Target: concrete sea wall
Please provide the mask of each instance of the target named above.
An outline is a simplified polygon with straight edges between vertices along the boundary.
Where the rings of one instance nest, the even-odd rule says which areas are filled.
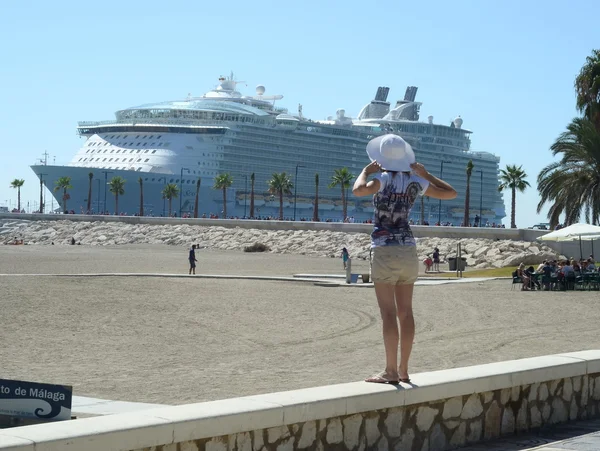
[[[370,450],[445,450],[563,422],[596,417],[600,414],[600,350],[585,351],[531,358],[413,375],[413,385],[392,386],[360,382],[171,407],[50,424],[13,428],[0,431],[0,449],[14,451],[84,450],[89,451],[221,451]]]

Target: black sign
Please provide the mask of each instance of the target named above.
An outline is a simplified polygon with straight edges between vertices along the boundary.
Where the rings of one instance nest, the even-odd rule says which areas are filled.
[[[72,386],[67,386],[46,384],[11,380],[0,379],[0,415],[5,415],[22,418],[29,418],[53,420],[68,420],[71,418],[72,396]]]

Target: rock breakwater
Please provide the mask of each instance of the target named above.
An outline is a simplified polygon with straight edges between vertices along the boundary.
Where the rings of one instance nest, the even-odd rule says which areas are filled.
[[[244,247],[257,243],[265,243],[274,253],[287,253],[325,257],[339,257],[342,247],[347,247],[352,258],[369,259],[369,234],[325,231],[298,231],[227,228],[216,226],[174,225],[133,225],[121,223],[57,221],[18,221],[4,220],[0,225],[0,234],[3,242],[10,242],[16,237],[31,245],[69,245],[73,239],[82,245],[164,244],[178,246],[188,246],[194,243],[206,248],[242,251]],[[462,251],[469,267],[486,268],[513,266],[523,262],[527,264],[536,264],[546,259],[559,257],[556,252],[544,245],[523,241],[476,239],[461,239]],[[455,256],[458,240],[446,238],[420,238],[417,246],[419,257],[422,261],[435,247],[439,247],[442,260]]]

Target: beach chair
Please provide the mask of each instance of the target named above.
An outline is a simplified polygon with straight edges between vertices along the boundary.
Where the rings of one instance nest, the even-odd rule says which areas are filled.
[[[512,273],[512,277],[511,292],[514,288],[515,284],[521,285],[523,283],[521,278],[517,276],[517,271],[515,271]]]

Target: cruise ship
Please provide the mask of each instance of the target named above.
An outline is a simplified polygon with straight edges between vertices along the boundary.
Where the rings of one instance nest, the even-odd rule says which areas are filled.
[[[417,159],[434,175],[441,176],[456,188],[459,197],[451,201],[440,202],[426,198],[413,207],[412,218],[417,223],[422,215],[430,224],[447,223],[458,225],[462,222],[466,187],[466,165],[470,159],[474,164],[471,185],[470,217],[481,215],[483,222],[500,223],[505,214],[503,198],[498,189],[499,158],[491,153],[470,151],[470,131],[463,127],[463,120],[460,116],[446,124],[435,124],[431,115],[426,122],[420,120],[421,103],[416,101],[417,87],[408,86],[402,99],[393,104],[388,101],[389,87],[379,87],[373,100],[366,104],[355,117],[349,117],[343,108],[325,120],[312,120],[303,116],[301,104],[294,113],[275,105],[283,95],[265,95],[265,87],[259,84],[254,95],[244,95],[238,91],[239,82],[232,75],[219,78],[219,85],[200,97],[142,105],[116,111],[114,120],[78,123],[77,132],[86,141],[67,165],[36,164],[30,167],[51,191],[59,177],[67,176],[72,179],[66,209],[79,213],[87,209],[91,176],[91,211],[135,215],[140,210],[140,177],[143,181],[144,215],[166,216],[170,213],[162,192],[166,183],[180,186],[180,196],[172,202],[171,215],[184,216],[193,215],[197,180],[201,178],[198,217],[216,215],[223,218],[223,192],[212,188],[217,174],[229,173],[234,182],[227,192],[227,217],[243,217],[250,216],[251,173],[255,174],[254,217],[279,217],[279,197],[268,192],[268,181],[274,173],[286,172],[294,185],[292,193],[284,198],[284,219],[312,220],[314,211],[315,175],[320,174],[318,216],[322,220],[342,221],[341,187],[328,188],[335,169],[346,167],[356,176],[369,161],[365,150],[368,140],[385,133],[397,133],[413,146]],[[349,192],[347,216],[358,222],[372,217],[371,199],[355,197]],[[124,195],[119,196],[119,211],[115,213],[115,199],[106,185],[116,175],[126,180]],[[61,194],[54,193],[60,208],[64,208]]]

